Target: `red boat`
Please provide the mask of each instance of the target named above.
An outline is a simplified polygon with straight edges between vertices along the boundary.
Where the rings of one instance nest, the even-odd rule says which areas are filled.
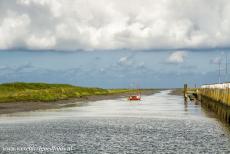
[[[137,101],[141,100],[141,93],[139,88],[138,91],[136,95],[132,95],[128,97],[128,100],[133,101]]]
[[[139,95],[131,95],[133,96],[129,96],[128,100],[132,101],[136,101],[141,100],[141,96]]]

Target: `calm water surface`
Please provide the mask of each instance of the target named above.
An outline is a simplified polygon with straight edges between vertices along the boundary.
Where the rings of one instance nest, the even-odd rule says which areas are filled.
[[[200,106],[190,102],[185,104],[181,96],[174,96],[168,95],[169,91],[163,91],[160,93],[149,96],[144,96],[142,102],[130,102],[125,99],[107,100],[93,102],[89,102],[84,106],[78,106],[53,110],[19,113],[0,116],[0,152],[3,153],[91,153],[185,153],[230,153],[230,138],[228,126],[226,126],[201,108]],[[60,151],[55,151],[58,147]]]

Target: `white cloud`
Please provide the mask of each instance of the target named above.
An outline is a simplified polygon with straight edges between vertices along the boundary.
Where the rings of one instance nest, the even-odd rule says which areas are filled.
[[[12,48],[16,46],[20,47],[24,41],[22,39],[26,37],[29,24],[30,24],[30,20],[28,16],[29,15],[24,14],[20,15],[15,14],[14,12],[10,12],[8,16],[1,20],[0,25],[0,48]]]
[[[123,57],[121,57],[118,62],[119,65],[129,66],[133,64],[133,59],[132,61],[131,57],[125,56]]]
[[[33,36],[31,36],[26,40],[26,44],[28,48],[45,49],[51,49],[55,47],[56,43],[56,38],[52,36],[47,36],[43,37],[45,36],[40,37],[32,35]]]
[[[167,60],[167,63],[171,63],[176,64],[183,63],[185,59],[186,55],[186,52],[184,51],[177,51],[172,53],[171,53]]]
[[[5,49],[21,47],[33,49],[45,49],[49,48],[58,49],[111,49],[126,48],[131,49],[186,48],[201,48],[226,47],[230,46],[230,0],[177,0],[172,1],[162,0],[163,1],[155,0],[90,0],[19,0],[13,1],[5,0],[1,0],[0,5],[0,49]]]
[[[216,57],[210,60],[210,63],[213,64],[220,64],[222,60],[223,59],[219,56],[217,57]]]

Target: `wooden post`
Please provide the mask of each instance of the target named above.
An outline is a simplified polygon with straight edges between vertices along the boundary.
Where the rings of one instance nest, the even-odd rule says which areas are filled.
[[[184,84],[184,99],[187,100],[187,84]]]

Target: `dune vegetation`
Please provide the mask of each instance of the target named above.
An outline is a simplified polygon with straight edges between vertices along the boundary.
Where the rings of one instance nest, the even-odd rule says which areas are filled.
[[[14,83],[8,83],[0,84],[0,103],[7,102],[24,102],[32,101],[49,102],[53,101],[64,100],[74,98],[78,98],[86,96],[95,95],[103,95],[119,93],[130,91],[127,89],[111,89],[93,88],[81,87],[65,84],[58,84],[36,83],[28,83],[16,82]]]

